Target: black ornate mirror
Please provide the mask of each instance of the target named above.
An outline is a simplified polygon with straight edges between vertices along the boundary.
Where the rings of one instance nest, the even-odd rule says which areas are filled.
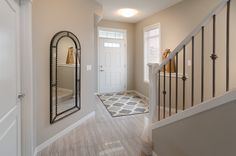
[[[74,113],[80,109],[81,103],[80,95],[81,93],[80,89],[81,71],[81,46],[79,41],[77,37],[72,33],[68,31],[62,31],[55,34],[51,41],[50,48],[50,123],[52,124]]]

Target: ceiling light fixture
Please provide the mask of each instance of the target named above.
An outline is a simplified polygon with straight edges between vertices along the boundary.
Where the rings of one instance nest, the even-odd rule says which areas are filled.
[[[138,13],[138,11],[134,9],[128,8],[124,8],[119,10],[118,9],[118,13],[123,16],[128,18],[131,17],[132,17]]]

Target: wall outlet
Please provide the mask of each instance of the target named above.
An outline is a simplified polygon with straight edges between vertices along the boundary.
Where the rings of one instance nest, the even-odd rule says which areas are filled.
[[[87,65],[86,68],[87,71],[91,71],[92,69],[92,65]]]

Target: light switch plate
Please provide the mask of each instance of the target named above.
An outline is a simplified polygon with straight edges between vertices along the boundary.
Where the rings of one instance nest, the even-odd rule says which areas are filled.
[[[92,65],[87,65],[86,68],[87,71],[91,71],[92,69]]]

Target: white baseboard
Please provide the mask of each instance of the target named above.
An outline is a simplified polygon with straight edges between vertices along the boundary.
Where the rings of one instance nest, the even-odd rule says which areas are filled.
[[[158,156],[153,150],[152,152],[152,156]]]
[[[77,122],[66,128],[49,139],[35,148],[34,152],[34,156],[36,156],[38,152],[42,151],[43,149],[47,147],[54,142],[60,138],[68,133],[75,128],[79,126],[91,117],[95,115],[95,111],[94,111],[90,113],[81,119]]]
[[[142,97],[148,101],[150,99],[148,97],[139,92],[135,90],[129,90],[127,91],[133,92],[140,96],[141,97]]]

